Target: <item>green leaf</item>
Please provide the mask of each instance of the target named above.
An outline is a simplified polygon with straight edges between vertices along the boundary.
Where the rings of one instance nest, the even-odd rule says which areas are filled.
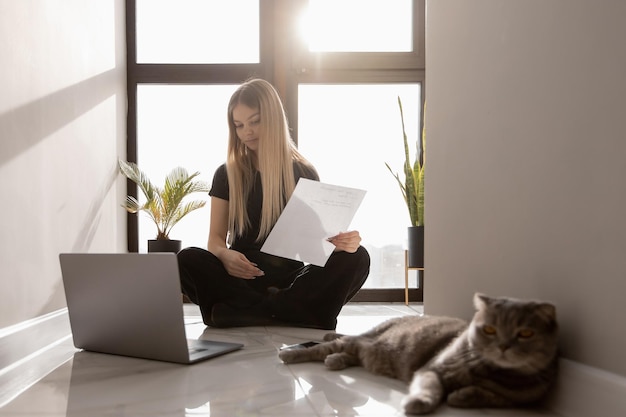
[[[205,206],[206,201],[201,200],[184,203],[184,199],[191,194],[199,192],[208,192],[210,188],[207,183],[194,179],[201,173],[197,172],[190,175],[187,170],[181,167],[174,168],[166,177],[163,188],[155,187],[146,174],[141,171],[135,163],[119,160],[120,172],[137,185],[147,200],[142,206],[137,199],[129,195],[123,207],[132,214],[143,210],[150,217],[157,227],[157,239],[168,239],[170,231],[181,219],[192,211]]]
[[[410,220],[412,226],[424,225],[424,166],[425,134],[425,128],[422,130],[421,145],[419,148],[416,142],[416,154],[415,161],[411,163],[411,158],[409,144],[405,128],[403,109],[400,97],[398,95],[398,103],[400,114],[403,138],[405,160],[403,164],[404,182],[400,179],[399,175],[393,171],[389,165],[385,163],[388,169],[397,181],[408,209]]]

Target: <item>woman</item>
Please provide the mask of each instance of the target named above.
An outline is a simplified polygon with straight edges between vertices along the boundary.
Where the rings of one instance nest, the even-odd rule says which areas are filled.
[[[319,180],[316,170],[297,150],[291,139],[285,113],[278,94],[271,84],[261,79],[252,79],[241,85],[232,96],[228,106],[229,141],[226,162],[215,171],[211,191],[211,209],[208,251],[200,248],[186,248],[179,252],[178,259],[183,292],[193,302],[199,305],[205,324],[220,327],[263,325],[283,325],[331,329],[336,328],[336,319],[343,305],[349,301],[363,285],[369,272],[370,258],[365,248],[360,245],[361,238],[357,230],[341,233],[329,240],[336,246],[324,268],[262,253],[260,249],[291,195],[299,178]]]

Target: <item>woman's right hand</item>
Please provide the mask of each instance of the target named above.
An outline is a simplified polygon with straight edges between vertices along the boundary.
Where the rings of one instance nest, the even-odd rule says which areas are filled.
[[[256,264],[248,260],[245,255],[237,251],[230,249],[226,249],[220,253],[219,257],[228,273],[232,276],[244,279],[254,279],[259,276],[263,276],[264,272],[258,268]]]

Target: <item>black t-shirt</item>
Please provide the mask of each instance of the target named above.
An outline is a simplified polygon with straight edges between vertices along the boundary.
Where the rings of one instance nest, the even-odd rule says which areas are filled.
[[[247,202],[247,210],[251,226],[245,231],[242,236],[233,236],[233,241],[230,248],[246,254],[259,251],[264,241],[256,242],[260,227],[260,222],[263,193],[260,174],[258,171],[255,176],[255,180]],[[210,196],[229,201],[229,189],[226,165],[222,164],[216,171],[213,178],[212,187],[209,193]],[[319,177],[315,169],[307,166],[299,162],[293,162],[294,178],[297,183],[300,178],[304,178],[319,181]]]

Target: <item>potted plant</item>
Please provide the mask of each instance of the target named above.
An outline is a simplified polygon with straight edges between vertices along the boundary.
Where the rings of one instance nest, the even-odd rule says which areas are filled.
[[[415,161],[412,162],[410,152],[408,140],[405,128],[402,104],[400,97],[398,97],[398,103],[400,112],[404,145],[405,160],[403,166],[405,177],[404,181],[401,180],[398,173],[394,173],[389,164],[385,163],[388,169],[396,179],[408,208],[411,224],[408,228],[408,267],[419,268],[423,268],[424,260],[424,186],[425,138],[425,127],[422,129],[421,142],[416,143],[416,154]]]
[[[207,203],[202,200],[182,201],[192,193],[209,191],[209,187],[205,182],[194,180],[199,174],[199,171],[190,175],[187,170],[181,167],[174,168],[166,177],[164,187],[157,187],[150,181],[145,173],[141,171],[135,163],[119,160],[120,172],[137,185],[147,200],[142,204],[134,197],[129,195],[122,206],[130,213],[146,212],[157,227],[157,238],[148,241],[148,252],[179,252],[181,245],[181,240],[169,240],[169,232],[181,219],[192,211],[201,208]]]

